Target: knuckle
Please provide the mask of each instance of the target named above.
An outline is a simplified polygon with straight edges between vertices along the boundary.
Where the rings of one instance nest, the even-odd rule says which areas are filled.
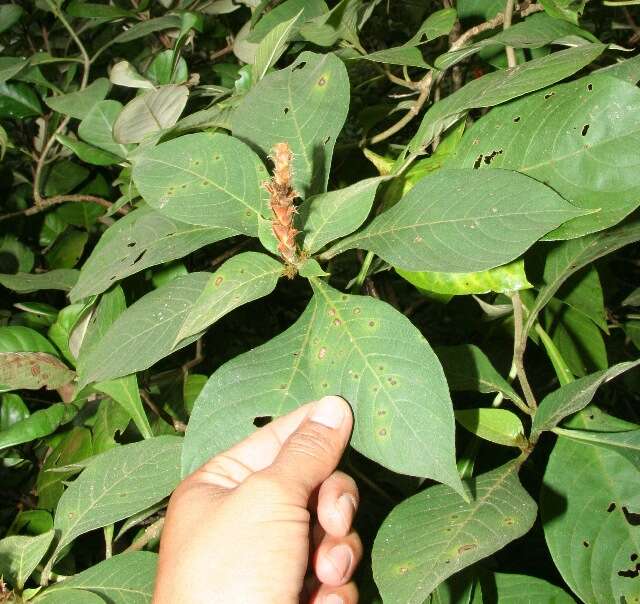
[[[328,457],[335,457],[335,446],[331,439],[326,436],[323,431],[314,427],[310,427],[302,431],[294,433],[290,438],[287,448],[292,453],[320,460],[324,460]]]

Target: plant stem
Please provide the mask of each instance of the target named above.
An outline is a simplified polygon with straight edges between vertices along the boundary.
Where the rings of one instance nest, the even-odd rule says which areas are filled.
[[[112,203],[100,197],[90,195],[76,194],[70,195],[61,195],[42,199],[40,204],[29,208],[0,216],[0,222],[19,216],[29,216],[34,215],[47,209],[52,206],[68,202],[80,202],[95,203],[107,209],[111,208]],[[125,216],[129,211],[123,207],[116,211]]]
[[[535,323],[535,332],[539,335],[558,378],[560,385],[563,386],[571,382],[575,379],[566,362],[555,345],[553,341],[546,331],[542,327],[539,323]]]
[[[524,354],[526,346],[526,335],[523,339],[523,312],[522,303],[518,292],[514,292],[511,297],[513,307],[514,325],[514,349],[513,362],[516,368],[516,373],[524,394],[528,407],[532,410],[537,409],[537,403],[534,396],[527,378],[524,366]]]
[[[503,31],[511,27],[514,8],[514,0],[506,0],[503,23]],[[505,49],[507,60],[508,67],[511,68],[515,67],[517,65],[517,61],[515,52],[514,48],[510,46],[506,46]]]
[[[143,534],[130,544],[131,545],[125,549],[123,553],[138,551],[144,548],[148,544],[160,536],[165,522],[165,517],[163,516],[157,520],[146,528]]]
[[[351,289],[352,292],[359,292],[362,288],[364,282],[366,278],[371,264],[374,257],[374,252],[368,251],[366,256],[362,264],[359,272],[355,279]]]

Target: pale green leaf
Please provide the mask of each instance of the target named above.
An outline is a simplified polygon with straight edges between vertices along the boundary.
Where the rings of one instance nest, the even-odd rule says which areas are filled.
[[[144,93],[130,101],[119,114],[113,126],[113,139],[120,144],[139,143],[149,136],[171,127],[176,124],[188,100],[189,90],[185,85],[167,85]]]
[[[372,554],[373,574],[384,601],[406,604],[422,604],[428,596],[442,581],[462,569],[490,555],[529,531],[536,518],[536,504],[522,486],[518,478],[519,463],[512,462],[464,482],[470,500],[467,504],[447,486],[439,485],[428,488],[398,505],[385,520],[376,537]]]
[[[157,554],[145,551],[137,551],[114,556],[95,565],[84,571],[57,583],[48,589],[46,593],[57,593],[62,596],[72,590],[80,589],[89,591],[103,598],[110,604],[147,604],[151,602],[158,558]],[[48,599],[43,602],[48,604]]]
[[[186,224],[143,206],[120,219],[104,233],[83,266],[77,283],[70,292],[71,301],[76,301],[85,297],[103,292],[115,282],[150,267],[183,257],[204,246],[237,234],[237,232],[226,228],[215,228]]]
[[[526,442],[524,435],[524,428],[521,421],[517,415],[509,410],[496,408],[478,408],[474,409],[455,410],[455,416],[457,421],[466,429],[480,438],[498,444],[515,447],[522,447]]]
[[[165,16],[154,18],[139,22],[114,38],[113,42],[119,44],[133,41],[145,37],[154,32],[169,29],[179,29],[181,25],[181,18],[177,15],[165,15]]]
[[[58,352],[49,340],[33,329],[22,326],[2,326],[0,329],[0,352],[38,352],[47,353],[53,355],[58,355]]]
[[[138,388],[138,383],[136,375],[128,375],[128,376],[113,380],[101,382],[94,385],[95,389],[108,395],[122,407],[133,421],[143,437],[144,438],[151,438],[153,434],[143,407]]]
[[[42,290],[62,290],[67,291],[71,289],[78,280],[79,271],[72,269],[58,269],[43,273],[29,274],[31,273],[0,274],[0,284],[9,289],[21,294],[34,292]]]
[[[460,484],[454,461],[454,419],[445,378],[437,358],[418,330],[402,315],[386,304],[370,297],[341,294],[320,280],[312,279],[314,296],[303,314],[292,327],[266,344],[228,362],[212,376],[197,400],[187,429],[183,459],[183,475],[189,474],[213,455],[226,449],[254,431],[253,420],[257,417],[282,415],[308,402],[329,394],[340,394],[352,405],[355,417],[352,445],[365,455],[396,472],[433,478],[459,489]]]
[[[604,51],[605,46],[601,44],[590,44],[563,50],[541,58],[532,60],[505,70],[493,72],[470,82],[460,89],[436,103],[428,110],[409,146],[410,151],[419,152],[431,142],[434,138],[468,111],[473,108],[494,106],[558,82],[578,71],[596,59]]]
[[[85,143],[81,141],[65,135],[57,134],[56,140],[72,151],[78,158],[87,163],[102,166],[116,164],[122,162],[121,158],[109,152]]]
[[[502,168],[516,170],[547,184],[576,206],[596,212],[577,218],[548,235],[549,240],[574,238],[615,225],[640,204],[640,171],[636,169],[640,162],[640,90],[635,86],[607,76],[595,75],[556,86],[495,109],[466,132],[455,165],[459,167]]]
[[[532,437],[539,435],[542,431],[551,430],[555,427],[567,416],[581,410],[591,402],[597,390],[601,385],[640,364],[640,360],[636,361],[620,363],[609,368],[592,374],[574,381],[549,394],[542,400],[534,417],[532,429]]]
[[[246,252],[237,255],[228,260],[212,274],[184,320],[176,339],[175,344],[188,337],[200,332],[237,307],[265,296],[272,292],[284,268],[282,263],[264,254],[253,252]]]
[[[0,576],[11,585],[20,590],[46,553],[54,537],[54,531],[52,530],[37,536],[11,536],[0,540]]]
[[[449,34],[453,28],[457,19],[456,9],[452,8],[444,8],[431,13],[425,20],[416,33],[406,44],[416,45],[424,43]]]
[[[342,40],[355,44],[359,43],[357,35],[358,23],[358,12],[363,0],[340,0],[330,11],[306,21],[300,28],[302,38],[316,45],[328,47],[333,45]]]
[[[378,186],[385,179],[379,178],[369,178],[360,181],[346,188],[313,196],[309,198],[299,206],[299,222],[301,226],[303,247],[310,253],[314,253],[330,242],[342,236],[348,235],[358,228],[366,219],[371,209]]]
[[[267,72],[277,61],[282,55],[286,49],[287,45],[293,34],[295,25],[298,21],[304,9],[302,9],[289,20],[280,23],[269,32],[260,42],[256,50],[253,66],[253,81],[257,82],[262,79]]]
[[[198,133],[180,137],[154,147],[137,161],[133,171],[134,182],[147,203],[165,215],[187,223],[228,228],[250,235],[257,235],[257,215],[266,213],[268,194],[260,184],[268,178],[266,169],[258,157],[247,145],[232,137],[221,134]]]
[[[302,14],[297,26],[292,33],[292,37],[299,39],[298,33],[300,24],[329,11],[325,1],[323,0],[287,0],[280,3],[264,14],[252,29],[247,39],[251,43],[259,43],[271,32],[279,25],[293,18],[302,10]]]
[[[325,254],[328,259],[348,249],[358,248],[372,251],[394,266],[412,271],[471,272],[487,270],[514,260],[543,235],[567,220],[583,212],[565,201],[552,189],[516,172],[503,170],[481,171],[466,169],[462,170],[440,170],[423,178],[394,206],[374,219],[367,227],[335,245]]]
[[[94,454],[98,454],[117,446],[115,438],[116,434],[122,434],[128,426],[131,420],[130,415],[120,404],[109,398],[100,401],[92,428]]]
[[[639,595],[635,577],[637,570],[635,557],[640,545],[640,526],[630,515],[640,509],[640,492],[637,487],[640,480],[637,466],[621,455],[608,447],[596,446],[566,438],[558,438],[546,467],[540,503],[542,520],[546,541],[553,560],[564,580],[582,601],[592,604],[608,604],[625,601],[630,602]],[[580,430],[611,432],[635,429],[635,425],[609,417],[590,407],[571,421],[571,427]]]
[[[132,149],[132,145],[124,145],[115,141],[113,135],[113,127],[117,118],[122,111],[122,104],[114,100],[104,100],[94,105],[81,122],[78,129],[78,134],[84,141],[119,157],[125,158],[128,152]]]
[[[232,117],[233,134],[267,155],[276,143],[287,142],[293,153],[293,185],[301,196],[306,197],[326,190],[335,142],[346,118],[349,102],[349,79],[343,62],[332,54],[321,55],[303,51],[292,65],[282,70],[268,74],[245,96]]]
[[[391,64],[427,68],[431,67],[424,59],[422,53],[418,47],[402,45],[404,46],[394,47],[366,54],[361,56],[353,57],[355,59],[365,59],[370,61]]]
[[[33,604],[106,604],[106,601],[99,596],[91,592],[77,589],[68,589],[63,594],[49,589],[39,594],[33,601]]]
[[[397,273],[420,290],[434,293],[456,295],[478,294],[491,292],[504,293],[523,290],[533,287],[526,278],[523,260],[518,260],[508,264],[484,271],[469,273],[419,272],[405,271],[401,269],[396,269]]]
[[[139,74],[137,70],[127,61],[120,61],[111,68],[109,75],[109,78],[112,83],[117,85],[139,89],[156,89],[153,83]]]
[[[636,429],[622,432],[606,432],[579,430],[569,430],[561,428],[554,428],[553,432],[565,438],[569,438],[579,442],[611,449],[630,460],[636,467],[640,467],[640,429]]]
[[[182,438],[171,436],[160,436],[143,441],[114,448],[92,459],[84,471],[67,489],[60,500],[55,514],[54,527],[59,535],[59,541],[52,557],[54,560],[64,547],[82,534],[124,519],[167,497],[178,484],[180,477],[179,463]]]
[[[95,345],[81,355],[78,363],[79,389],[92,382],[100,382],[128,375],[147,368],[168,355],[192,342],[195,338],[183,340],[176,346],[174,344],[185,319],[209,280],[210,273],[197,272],[176,279],[142,297],[119,316]]]
[[[89,85],[85,89],[58,96],[47,97],[44,102],[53,110],[66,115],[79,119],[84,119],[96,104],[104,100],[108,93],[111,84],[107,78],[98,78]]]
[[[28,417],[14,424],[7,430],[0,432],[0,449],[18,445],[46,436],[52,433],[61,425],[71,420],[77,412],[77,408],[72,405],[61,403],[55,403],[44,409],[36,411]]]

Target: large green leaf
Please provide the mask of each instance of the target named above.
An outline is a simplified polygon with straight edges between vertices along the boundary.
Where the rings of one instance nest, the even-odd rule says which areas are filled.
[[[158,557],[155,553],[143,551],[120,554],[99,563],[82,572],[57,583],[47,590],[47,593],[57,592],[64,594],[73,589],[80,589],[89,591],[102,597],[110,604],[150,604],[152,596]]]
[[[552,189],[518,173],[504,170],[485,171],[465,170],[440,170],[423,178],[393,207],[375,218],[367,227],[334,245],[325,255],[329,258],[351,248],[367,249],[374,252],[393,265],[410,271],[473,272],[493,268],[515,259],[543,235],[562,223],[583,212],[565,201]]]
[[[80,356],[78,364],[79,389],[93,382],[100,382],[128,375],[147,368],[166,356],[190,343],[194,338],[183,340],[175,345],[178,334],[187,316],[209,280],[210,273],[198,272],[179,277],[145,295],[119,316],[97,343]]]
[[[53,290],[63,290],[67,291],[71,289],[78,279],[79,271],[72,269],[59,269],[42,273],[32,274],[28,273],[6,274],[0,274],[0,284],[9,289],[21,294],[50,289]]]
[[[253,252],[245,252],[229,259],[214,273],[209,278],[200,295],[195,301],[185,319],[176,339],[176,343],[205,329],[227,313],[241,305],[265,296],[272,292],[284,268],[282,263],[264,254]]]
[[[39,98],[35,91],[29,86],[21,82],[14,83],[0,83],[0,118],[23,119],[40,115],[42,111]]]
[[[555,296],[560,299],[566,304],[586,316],[605,332],[608,332],[606,313],[604,302],[604,296],[597,269],[593,265],[583,272],[575,275],[566,282]]]
[[[299,206],[300,222],[302,233],[303,246],[310,253],[314,253],[333,240],[351,233],[365,221],[371,209],[378,186],[383,179],[379,178],[368,178],[360,181],[346,188],[313,196],[309,198]]]
[[[183,457],[183,475],[193,471],[213,455],[224,450],[253,431],[255,417],[279,416],[326,394],[337,394],[345,397],[354,409],[355,423],[352,445],[364,454],[396,472],[433,478],[460,490],[460,483],[454,462],[454,419],[445,378],[437,358],[425,340],[408,319],[384,303],[369,297],[342,294],[319,280],[313,279],[314,296],[304,313],[292,327],[266,344],[234,359],[213,374],[197,400],[188,426]]]
[[[487,582],[491,584],[490,593],[495,594],[496,602],[503,604],[575,604],[575,600],[561,588],[537,577],[518,574],[504,573],[494,573]]]
[[[33,600],[34,604],[105,604],[105,600],[93,593],[87,591],[76,589],[70,589],[62,593],[50,590],[46,590],[40,594]]]
[[[554,432],[564,438],[569,438],[582,443],[608,448],[624,456],[632,462],[635,467],[640,467],[640,429],[636,427],[636,429],[620,432],[605,432],[581,430],[569,430],[555,427]]]
[[[75,373],[71,370],[61,361],[57,357],[47,353],[35,352],[0,352],[0,389],[30,389],[37,390],[44,387],[50,390],[58,388],[74,380]]]
[[[182,257],[204,246],[237,234],[232,229],[206,227],[187,224],[171,218],[144,206],[120,219],[105,232],[83,267],[77,283],[70,293],[71,300],[76,301],[93,294],[98,294],[109,288],[114,282],[150,267]]]
[[[585,209],[598,211],[576,219],[552,232],[547,238],[556,239],[573,238],[609,227],[619,222],[640,204],[640,104],[640,90],[635,86],[605,75],[593,75],[573,82],[558,85],[495,109],[465,133],[455,165],[462,167],[501,168],[516,170],[547,184],[572,203]]]
[[[90,112],[94,106],[104,100],[108,93],[111,84],[107,78],[98,78],[89,85],[85,89],[58,96],[48,97],[45,101],[48,106],[55,111],[79,119],[84,119]]]
[[[533,305],[529,310],[529,316],[525,328],[525,333],[530,330],[540,311],[551,299],[572,274],[603,256],[612,253],[618,249],[629,244],[640,240],[640,221],[634,221],[615,228],[573,240],[557,244],[551,247],[545,258],[543,278],[543,282]]]
[[[560,437],[553,448],[545,473],[540,503],[542,520],[547,544],[555,564],[566,582],[582,601],[592,604],[609,604],[613,602],[633,602],[638,596],[636,559],[640,546],[640,526],[635,518],[640,505],[640,492],[637,487],[640,480],[638,468],[623,456],[609,448],[580,442],[567,438]],[[635,425],[586,410],[571,421],[571,428],[610,432],[634,429]]]
[[[60,499],[55,515],[54,526],[59,535],[59,541],[52,557],[53,561],[61,550],[78,536],[95,529],[103,527],[128,517],[163,499],[170,494],[180,480],[180,452],[182,445],[182,438],[171,436],[159,436],[154,438],[112,449],[92,459],[80,476],[70,485]]]
[[[480,107],[492,107],[528,93],[544,88],[564,79],[583,68],[597,58],[606,47],[601,44],[590,44],[560,51],[541,58],[532,60],[509,69],[493,72],[470,82],[457,91],[436,103],[427,111],[416,134],[410,144],[410,151],[419,152],[425,147],[440,133],[456,121],[470,109]]]
[[[465,504],[448,486],[438,485],[429,488],[399,504],[385,520],[376,537],[372,554],[373,574],[384,601],[406,604],[422,604],[431,592],[448,577],[462,569],[490,555],[524,534],[531,528],[536,517],[536,504],[522,487],[518,478],[519,463],[513,462],[464,482],[470,502]]]
[[[540,404],[534,418],[532,429],[532,438],[543,431],[552,429],[567,416],[581,410],[591,402],[598,388],[603,384],[634,367],[640,364],[640,360],[636,361],[621,363],[572,382],[547,395]]]
[[[28,417],[14,424],[5,431],[0,432],[0,449],[18,445],[46,436],[52,433],[61,425],[71,420],[77,414],[77,409],[75,406],[62,403],[56,403],[46,408],[35,412]]]
[[[43,336],[38,332],[33,329],[27,327],[14,325],[16,326],[4,326],[0,327],[0,352],[39,352],[54,355],[58,355],[56,348]]]
[[[463,409],[455,411],[456,420],[466,429],[480,438],[498,444],[515,447],[523,447],[526,443],[523,425],[519,417],[509,410],[496,408],[477,408],[473,409]]]
[[[349,104],[349,79],[344,64],[333,54],[321,55],[303,51],[292,65],[280,71],[268,74],[246,95],[233,115],[232,122],[233,134],[267,155],[276,143],[287,141],[294,155],[293,183],[298,193],[304,197],[326,191],[334,145],[345,120]]]
[[[107,394],[125,409],[129,416],[134,422],[143,437],[148,439],[153,435],[140,398],[137,379],[136,375],[129,375],[119,379],[97,383],[94,389]],[[82,344],[81,355],[86,355],[93,347],[98,345],[116,319],[126,310],[126,302],[123,290],[119,285],[102,295],[100,302],[92,317]]]
[[[264,37],[258,45],[255,54],[255,59],[253,65],[252,78],[255,83],[260,80],[282,55],[286,49],[289,41],[295,32],[295,25],[303,11],[302,9],[289,20],[280,23]]]
[[[230,228],[249,235],[257,235],[258,224],[257,215],[266,215],[268,194],[260,185],[268,176],[266,169],[255,153],[249,147],[238,140],[223,134],[198,133],[180,137],[158,145],[146,153],[137,161],[133,171],[133,180],[147,203],[169,217],[192,224]]]
[[[133,148],[132,145],[127,145],[116,142],[113,136],[113,127],[117,119],[123,108],[122,104],[114,100],[104,100],[93,105],[84,117],[78,128],[78,135],[85,141],[98,148],[122,158],[126,157],[128,152]]]
[[[518,260],[508,264],[484,271],[467,273],[419,272],[414,272],[396,269],[399,275],[420,290],[442,294],[459,295],[487,293],[491,291],[501,293],[511,292],[531,288],[532,286],[528,281],[525,273],[523,260]]]
[[[116,164],[121,162],[121,158],[107,151],[68,136],[60,134],[56,136],[56,140],[69,149],[80,159],[85,162],[94,165],[103,166]]]
[[[11,536],[0,540],[0,575],[13,586],[20,590],[46,553],[54,536],[54,531],[52,530],[37,536]]]

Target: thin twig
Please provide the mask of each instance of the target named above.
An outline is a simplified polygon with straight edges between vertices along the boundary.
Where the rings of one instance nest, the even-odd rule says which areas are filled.
[[[513,307],[514,327],[514,347],[513,362],[516,369],[516,373],[525,397],[525,399],[529,408],[529,412],[537,409],[537,403],[527,378],[524,366],[524,354],[527,340],[523,335],[523,312],[522,303],[518,292],[514,292],[511,297]]]
[[[503,26],[503,31],[511,27],[514,8],[514,0],[506,0],[504,15]],[[507,59],[507,63],[509,68],[513,68],[517,65],[517,61],[515,51],[512,46],[506,46],[505,51]]]
[[[112,207],[112,203],[100,197],[82,194],[74,194],[70,195],[60,195],[48,198],[42,198],[39,204],[29,208],[0,216],[0,222],[13,218],[21,216],[31,216],[41,212],[55,205],[70,202],[76,202],[95,203],[103,207],[108,209]],[[126,215],[129,211],[123,207],[118,209],[119,214]]]
[[[141,398],[150,410],[168,424],[172,426],[178,432],[184,433],[186,430],[186,425],[179,420],[173,418],[165,411],[156,405],[149,395],[144,389],[140,388],[139,391]]]
[[[166,517],[162,516],[146,528],[143,533],[126,548],[123,553],[126,553],[141,550],[152,541],[158,538],[162,531]]]
[[[182,369],[183,375],[185,379],[192,368],[200,364],[204,360],[203,345],[203,341],[200,337],[196,342],[196,353],[194,357],[186,362],[182,365]]]

